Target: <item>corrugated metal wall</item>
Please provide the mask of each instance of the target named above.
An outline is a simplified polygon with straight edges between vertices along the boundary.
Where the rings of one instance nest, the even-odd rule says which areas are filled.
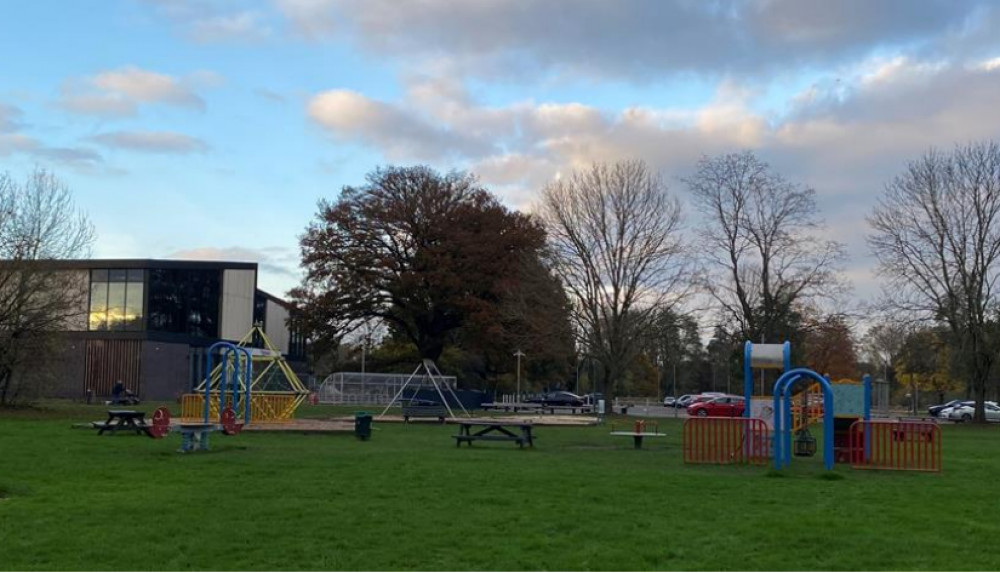
[[[230,340],[239,340],[249,332],[252,327],[255,289],[256,285],[256,272],[252,270],[243,270],[225,269],[223,277],[223,293],[220,338]]]
[[[91,389],[96,396],[109,396],[116,381],[121,380],[128,390],[141,395],[141,340],[87,340],[86,345],[86,373],[84,390]]]
[[[266,305],[266,324],[265,333],[274,345],[284,354],[288,354],[289,350],[289,343],[290,335],[287,323],[289,316],[288,310],[282,306],[269,299]]]

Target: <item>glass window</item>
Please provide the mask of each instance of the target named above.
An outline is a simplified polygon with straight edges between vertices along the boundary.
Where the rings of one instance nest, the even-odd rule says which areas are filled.
[[[150,330],[176,333],[205,338],[218,338],[219,328],[222,270],[164,269],[150,269],[149,274],[149,293],[148,320]]]
[[[100,272],[94,271],[92,278],[90,294],[89,323],[89,329],[92,331],[100,331],[107,330],[107,310],[108,294],[107,271]]]
[[[108,329],[113,331],[120,330],[124,330],[125,316],[126,286],[126,282],[109,282],[107,307],[108,321]]]
[[[142,325],[144,301],[144,284],[141,282],[132,282],[130,276],[130,280],[127,284],[124,323],[125,330],[134,331],[142,330]]]
[[[121,330],[137,331],[143,329],[144,299],[144,270],[107,270],[91,270],[91,288],[89,322],[89,328],[94,331]]]

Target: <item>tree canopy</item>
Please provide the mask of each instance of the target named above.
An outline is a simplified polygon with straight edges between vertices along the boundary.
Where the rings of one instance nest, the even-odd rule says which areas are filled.
[[[543,229],[526,215],[507,209],[471,175],[455,172],[441,174],[425,166],[379,168],[368,175],[364,186],[346,186],[337,201],[321,201],[316,218],[301,239],[302,263],[307,274],[301,286],[292,291],[292,297],[301,308],[298,319],[317,344],[336,343],[369,321],[380,321],[415,345],[421,358],[436,360],[461,328],[474,329],[486,335],[505,330],[501,311],[507,294],[516,290],[524,277],[525,257],[536,257],[546,241]]]

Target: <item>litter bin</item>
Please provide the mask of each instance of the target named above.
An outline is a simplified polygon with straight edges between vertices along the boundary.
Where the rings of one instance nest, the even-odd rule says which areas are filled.
[[[373,416],[367,412],[361,411],[355,413],[355,434],[358,439],[363,440],[368,440],[371,436]]]

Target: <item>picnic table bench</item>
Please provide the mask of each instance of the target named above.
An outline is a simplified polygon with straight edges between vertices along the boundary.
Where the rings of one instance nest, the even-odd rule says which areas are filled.
[[[110,430],[112,434],[116,434],[120,430],[130,430],[140,435],[144,434],[149,435],[149,426],[146,421],[145,416],[145,412],[130,410],[109,410],[107,419],[104,423],[96,422],[92,425],[98,429],[98,435],[103,435],[105,431]]]
[[[533,448],[533,425],[529,423],[480,421],[461,421],[458,435],[453,436],[456,440],[456,446],[460,446],[464,442],[471,446],[473,442],[478,440],[495,441],[511,441],[517,443],[522,449],[525,444]],[[480,428],[474,432],[473,428]]]
[[[444,424],[447,414],[444,404],[426,401],[414,400],[403,403],[402,408],[404,423],[409,423],[410,418],[437,418],[440,423]]]

